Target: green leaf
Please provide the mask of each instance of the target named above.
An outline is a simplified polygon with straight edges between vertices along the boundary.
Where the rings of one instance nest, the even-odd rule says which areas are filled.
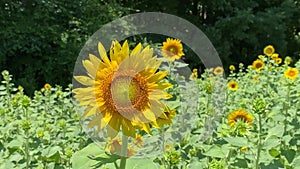
[[[202,153],[207,156],[221,158],[225,158],[226,156],[227,155],[223,153],[222,148],[216,145],[211,146],[205,153]]]
[[[263,144],[263,147],[266,149],[271,149],[271,148],[279,146],[281,144],[280,141],[280,140],[277,136],[273,135],[271,136],[266,138],[266,139]]]
[[[131,169],[139,169],[143,168],[152,169],[159,169],[159,167],[152,161],[155,159],[149,158],[129,158],[126,163],[126,168]]]
[[[268,134],[269,136],[274,135],[278,137],[282,137],[284,133],[284,125],[276,125],[276,126],[270,129],[269,128]]]
[[[270,148],[269,153],[272,157],[278,157],[280,155],[280,151],[279,151],[276,149],[271,149]]]
[[[76,169],[87,168],[93,168],[96,166],[103,165],[103,164],[112,162],[116,160],[116,159],[115,155],[110,156],[105,153],[104,149],[100,148],[96,143],[91,143],[86,147],[81,150],[74,153],[72,157],[71,156],[72,168]]]
[[[228,137],[223,139],[228,142],[230,144],[234,146],[243,147],[243,146],[247,146],[248,144],[248,142],[246,138],[242,137]]]
[[[285,157],[287,160],[289,164],[291,164],[295,157],[296,153],[296,151],[292,149],[288,149],[290,150],[282,150],[282,153],[281,153],[284,157],[285,155]]]

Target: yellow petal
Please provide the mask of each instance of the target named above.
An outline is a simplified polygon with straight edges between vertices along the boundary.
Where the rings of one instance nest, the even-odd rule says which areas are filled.
[[[154,84],[150,84],[148,87],[152,89],[157,89],[164,90],[172,87],[173,85],[169,83],[163,82],[165,83]]]
[[[163,79],[168,73],[167,71],[162,71],[160,72],[159,72],[153,75],[149,78],[147,80],[149,83],[153,82],[157,82]]]
[[[85,87],[87,88],[77,88],[72,90],[73,93],[77,95],[88,95],[93,93],[94,92],[94,88],[90,87]]]
[[[142,44],[140,42],[131,52],[130,56],[137,55],[139,52],[140,54],[140,52],[142,48]]]
[[[123,118],[122,123],[122,131],[124,135],[129,136],[135,138],[136,135],[135,130],[135,129],[129,120]]]
[[[82,61],[83,65],[87,71],[88,73],[89,74],[90,74],[93,79],[94,77],[95,79],[97,70],[94,66],[93,63],[88,60],[84,60]]]
[[[109,65],[110,63],[110,62],[107,56],[106,51],[101,42],[99,42],[98,45],[98,51],[101,57],[101,58],[104,62],[105,63]]]
[[[75,79],[79,82],[84,85],[90,86],[94,86],[94,80],[86,76],[74,76],[74,80]]]
[[[99,65],[101,61],[99,58],[92,54],[89,54],[90,61],[93,63],[95,69],[98,69],[98,66],[96,65]]]
[[[92,107],[91,109],[87,109],[87,111],[83,114],[82,118],[86,118],[91,116],[97,114],[98,107],[96,106]]]

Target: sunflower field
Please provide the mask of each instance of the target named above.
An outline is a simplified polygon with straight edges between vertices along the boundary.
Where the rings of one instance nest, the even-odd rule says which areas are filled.
[[[180,40],[168,38],[161,46],[163,58],[152,57],[153,53],[152,47],[136,43],[135,48],[130,48],[126,41],[122,44],[114,41],[108,57],[101,43],[98,44],[99,54],[91,54],[82,63],[87,72],[86,76],[73,76],[79,86],[70,85],[64,89],[57,85],[45,84],[43,88],[34,92],[32,98],[26,95],[22,86],[16,86],[11,82],[13,77],[7,70],[2,71],[2,79],[0,87],[0,158],[0,169],[16,168],[61,169],[67,168],[82,169],[92,168],[115,169],[133,168],[150,169],[154,168],[169,169],[237,169],[241,168],[256,169],[272,169],[277,168],[300,169],[300,104],[299,79],[300,61],[292,60],[290,56],[283,57],[277,53],[272,45],[266,46],[254,61],[252,65],[231,65],[227,68],[230,73],[224,78],[224,69],[221,65],[217,67],[208,68],[202,73],[195,69],[185,76],[179,75],[179,70],[188,68],[188,64],[178,61],[185,54]],[[130,70],[134,68],[143,73],[132,76]],[[118,63],[119,72],[112,76],[108,73],[116,69]],[[128,99],[135,106],[136,112],[127,104]],[[148,103],[157,104],[154,108],[148,107]],[[117,87],[112,93],[106,89]],[[137,60],[138,55],[144,59]],[[95,99],[92,95],[95,90]],[[116,105],[111,105],[114,100]],[[88,86],[82,89],[82,85]]]

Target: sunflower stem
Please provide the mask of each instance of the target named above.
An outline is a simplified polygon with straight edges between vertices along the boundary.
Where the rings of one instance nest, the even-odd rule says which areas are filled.
[[[285,114],[284,125],[284,133],[286,133],[287,127],[287,122],[288,112],[290,101],[290,90],[291,86],[289,83],[288,85],[286,99],[286,103],[284,103],[284,108],[285,112],[284,110]]]
[[[258,118],[259,124],[259,128],[258,139],[257,152],[256,163],[256,167],[254,168],[259,169],[259,164],[261,149],[261,139],[262,127],[261,114],[258,114],[259,120]]]
[[[123,134],[122,137],[122,143],[121,156],[120,169],[125,169],[126,167],[127,152],[128,142],[128,137]]]

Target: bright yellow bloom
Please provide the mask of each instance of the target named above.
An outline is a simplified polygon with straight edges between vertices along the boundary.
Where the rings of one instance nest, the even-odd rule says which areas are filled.
[[[259,75],[255,75],[253,78],[253,79],[255,82],[259,82]]]
[[[252,126],[253,116],[245,111],[246,110],[240,109],[242,110],[236,110],[232,112],[228,115],[228,123],[230,127],[234,127],[235,125],[238,121],[239,120],[243,122],[248,124],[249,128],[250,127]]]
[[[108,152],[112,153],[110,154],[114,154],[123,155],[121,154],[122,152],[122,140],[119,138],[115,138],[111,140],[108,144],[105,150]],[[129,146],[127,148],[127,155],[126,157],[128,158],[134,155],[135,154],[135,150]]]
[[[278,64],[282,63],[282,59],[280,58],[276,58],[275,60],[277,64]]]
[[[227,86],[228,86],[230,90],[235,91],[238,89],[238,83],[236,81],[232,81],[227,84]]]
[[[290,79],[293,80],[296,78],[298,78],[298,73],[299,73],[298,69],[294,68],[288,68],[284,73],[284,75],[285,77]]]
[[[264,57],[264,55],[258,55],[259,60],[260,59],[263,59]]]
[[[143,139],[141,135],[139,134],[138,133],[135,139],[134,144],[138,147],[142,147],[143,141]]]
[[[44,85],[44,87],[47,91],[48,90],[51,88],[51,85],[47,83]]]
[[[158,126],[162,126],[166,124],[170,124],[172,123],[171,119],[173,119],[175,117],[176,113],[175,109],[172,109],[172,110],[167,107],[166,107],[164,111],[164,113],[162,113],[160,117],[158,117],[156,121],[158,125]]]
[[[246,148],[248,147],[245,146],[241,147],[240,151],[241,150],[243,152],[244,152],[248,149]]]
[[[180,59],[184,54],[183,51],[183,46],[180,40],[177,39],[167,38],[166,42],[163,42],[162,51],[162,55],[170,61],[173,62],[176,60]]]
[[[274,53],[271,55],[271,59],[276,60],[279,56],[279,54],[278,53]]]
[[[264,62],[263,62],[259,59],[258,59],[254,61],[252,65],[252,68],[255,70],[259,71],[264,68],[265,64]]]
[[[268,55],[266,56],[271,56],[275,51],[274,47],[271,45],[269,45],[265,47],[264,50],[264,54]]]
[[[21,91],[25,90],[24,89],[22,86],[18,86],[18,90]]]
[[[229,68],[229,70],[234,71],[235,70],[235,66],[234,65],[230,65]]]
[[[224,71],[224,70],[221,66],[217,66],[216,69],[215,67],[213,73],[216,75],[222,75]]]
[[[157,71],[161,63],[156,57],[153,57],[153,49],[148,46],[142,50],[142,45],[138,44],[130,53],[127,41],[124,42],[122,46],[117,41],[113,41],[113,44],[110,50],[110,60],[102,43],[98,43],[98,49],[101,59],[91,54],[89,55],[89,59],[82,61],[84,68],[87,70],[88,76],[73,76],[77,81],[88,87],[73,89],[74,96],[79,102],[79,106],[85,107],[85,113],[80,118],[90,120],[86,128],[91,128],[95,127],[100,131],[106,127],[107,131],[109,137],[114,138],[118,133],[121,130],[124,135],[136,138],[136,129],[143,130],[150,134],[150,126],[158,128],[157,121],[161,116],[169,120],[165,115],[164,111],[167,107],[162,101],[162,99],[168,99],[173,96],[163,91],[173,86],[169,83],[161,80],[169,73],[166,71]]]
[[[198,71],[197,73],[198,70],[197,69],[193,69],[193,71],[190,76],[190,79],[198,78]]]

